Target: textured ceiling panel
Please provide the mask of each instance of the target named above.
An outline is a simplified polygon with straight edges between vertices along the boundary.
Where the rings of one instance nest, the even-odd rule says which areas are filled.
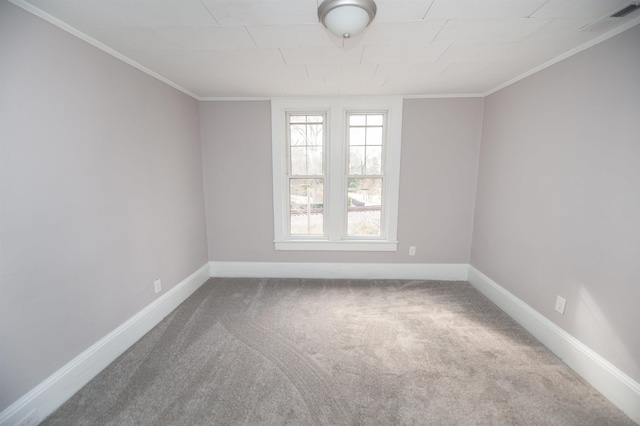
[[[219,25],[228,26],[284,25],[317,23],[317,4],[315,0],[290,0],[234,1],[201,0],[208,9]]]
[[[458,19],[484,19],[507,18],[524,18],[528,17],[546,3],[547,0],[488,0],[484,1],[470,0],[435,0],[426,17],[431,18]]]
[[[88,41],[94,39],[128,58],[130,63],[143,66],[180,88],[199,97],[333,96],[398,94],[407,95],[484,94],[540,66],[579,48],[613,29],[640,23],[640,11],[602,26],[592,25],[600,18],[626,4],[629,0],[375,0],[379,11],[373,22],[362,34],[347,40],[331,35],[317,20],[317,7],[320,0],[13,0],[18,4],[31,4],[42,11],[35,12],[45,18],[51,15],[83,33]]]
[[[597,19],[610,12],[627,3],[629,0],[549,0],[546,4],[533,14],[533,17],[540,18],[582,18]]]
[[[448,21],[436,37],[434,41],[439,42],[448,42],[453,44],[480,43],[492,43],[496,44],[517,42],[524,39],[548,23],[549,19],[515,18],[502,18],[498,19],[453,19]]]

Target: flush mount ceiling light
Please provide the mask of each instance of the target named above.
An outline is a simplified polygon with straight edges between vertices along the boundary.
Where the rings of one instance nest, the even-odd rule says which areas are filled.
[[[318,17],[321,23],[333,34],[339,37],[349,38],[358,34],[367,27],[376,15],[377,8],[374,0],[326,0],[318,7]]]

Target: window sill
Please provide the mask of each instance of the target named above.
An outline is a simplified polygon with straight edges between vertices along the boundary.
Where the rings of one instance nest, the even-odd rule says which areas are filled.
[[[397,251],[397,241],[375,240],[368,240],[366,241],[361,240],[357,241],[274,241],[275,250],[306,251],[370,251]]]

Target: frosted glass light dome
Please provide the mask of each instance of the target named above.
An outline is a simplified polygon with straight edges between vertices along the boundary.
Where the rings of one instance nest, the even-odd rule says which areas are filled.
[[[326,0],[320,6],[318,10],[318,15],[320,20],[331,33],[339,37],[349,38],[358,34],[364,30],[375,16],[377,8],[373,0]]]

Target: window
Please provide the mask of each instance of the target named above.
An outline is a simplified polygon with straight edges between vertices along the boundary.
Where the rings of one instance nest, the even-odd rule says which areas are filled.
[[[402,98],[369,98],[357,99],[323,98],[319,99],[272,99],[272,128],[275,249],[280,250],[339,250],[396,251]]]
[[[348,155],[347,198],[347,236],[382,236],[381,226],[383,175],[383,143],[385,114],[379,113],[364,114],[356,113],[347,113],[348,129]]]
[[[324,184],[326,180],[324,164],[325,143],[324,138],[326,120],[324,114],[294,114],[287,114],[288,177],[289,221],[289,235],[296,236],[324,235],[324,207],[325,203],[324,192]]]

